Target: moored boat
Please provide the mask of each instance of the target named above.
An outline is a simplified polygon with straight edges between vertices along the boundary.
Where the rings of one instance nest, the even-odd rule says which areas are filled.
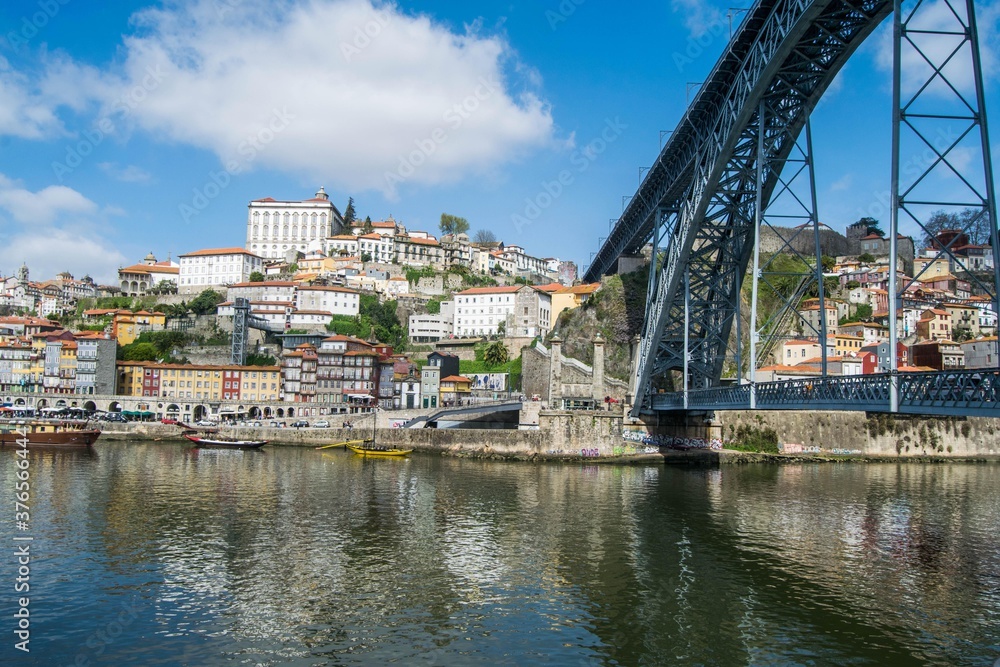
[[[28,447],[37,446],[68,447],[89,447],[101,436],[101,430],[94,428],[89,428],[87,423],[56,420],[36,419],[32,420],[13,420],[0,422],[0,446],[20,446],[26,439]]]
[[[365,440],[361,445],[351,444],[347,444],[346,447],[355,453],[364,455],[377,456],[404,456],[409,454],[414,450],[410,449],[403,449],[393,448],[375,444],[373,440]]]
[[[199,447],[235,448],[238,449],[257,449],[267,444],[268,440],[244,440],[213,438],[207,438],[184,433],[184,437],[193,442]]]

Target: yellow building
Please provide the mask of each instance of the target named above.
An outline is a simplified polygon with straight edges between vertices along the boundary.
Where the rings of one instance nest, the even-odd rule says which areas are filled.
[[[440,397],[440,405],[444,406],[453,405],[458,405],[465,398],[471,396],[471,379],[458,375],[453,375],[440,379],[439,391]]]
[[[948,259],[944,257],[936,257],[932,258],[924,257],[918,257],[914,259],[914,275],[919,277],[919,279],[928,279],[950,275],[950,268]]]
[[[851,357],[860,354],[861,349],[865,344],[863,336],[843,334],[838,334],[834,336],[835,344],[835,355],[841,357]]]
[[[150,312],[143,310],[134,313],[127,310],[120,310],[115,313],[113,324],[113,335],[117,340],[120,346],[127,345],[135,341],[141,333],[148,331],[157,331],[165,329],[166,314],[159,312]]]
[[[116,393],[120,395],[135,396],[139,396],[143,395],[142,388],[143,372],[148,362],[117,362],[117,366],[118,376],[117,380]]]
[[[243,369],[240,374],[240,399],[246,401],[275,401],[280,400],[281,388],[280,367],[252,367]]]
[[[148,396],[172,399],[220,402],[258,401],[263,402],[280,400],[280,369],[275,367],[220,365],[162,364],[151,362],[118,362],[119,376],[119,393],[134,396]]]
[[[600,283],[583,284],[571,286],[565,286],[560,283],[549,283],[551,284],[535,286],[540,291],[549,294],[551,301],[550,320],[549,329],[555,329],[559,316],[563,311],[575,309],[587,301],[600,287]]]

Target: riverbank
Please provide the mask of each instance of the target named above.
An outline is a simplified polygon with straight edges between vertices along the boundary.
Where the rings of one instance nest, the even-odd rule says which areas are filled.
[[[612,413],[541,413],[538,427],[521,430],[466,429],[418,429],[378,428],[375,435],[379,442],[420,452],[462,458],[531,461],[555,461],[626,464],[656,462],[678,465],[739,465],[753,463],[791,464],[800,463],[871,462],[1000,462],[1000,455],[988,451],[972,452],[962,446],[961,453],[941,447],[942,452],[917,454],[872,452],[859,449],[841,449],[835,451],[772,453],[729,450],[656,448],[623,439]],[[341,428],[220,428],[220,435],[247,439],[265,439],[274,447],[317,447],[370,435],[368,431]],[[102,440],[133,440],[186,442],[179,427],[153,422],[104,425]],[[815,415],[817,421],[826,420],[824,415]]]

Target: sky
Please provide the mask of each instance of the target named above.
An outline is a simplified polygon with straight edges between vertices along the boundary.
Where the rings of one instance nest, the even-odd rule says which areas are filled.
[[[373,2],[369,0],[196,0],[185,2],[13,0],[0,5],[0,258],[0,275],[12,275],[24,261],[36,280],[64,271],[114,285],[119,267],[134,264],[151,251],[159,260],[206,248],[244,246],[248,201],[268,197],[283,200],[309,199],[322,186],[342,212],[351,196],[359,216],[379,220],[391,216],[409,228],[436,233],[442,212],[468,218],[472,232],[483,229],[538,256],[572,260],[584,267],[659,151],[662,135],[674,127],[743,16],[728,3],[694,0],[618,3],[584,0],[533,2]],[[819,219],[836,230],[868,215],[888,225],[891,113],[891,44],[887,23],[851,58],[812,116]],[[1000,0],[978,4],[988,112],[998,108],[996,54]],[[914,140],[903,149],[907,166],[927,161],[927,149]],[[981,158],[971,146],[958,155],[974,165]]]

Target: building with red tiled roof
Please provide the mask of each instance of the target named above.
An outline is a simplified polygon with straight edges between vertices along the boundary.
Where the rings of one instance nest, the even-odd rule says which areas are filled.
[[[917,322],[916,327],[916,331],[919,338],[926,340],[950,340],[952,336],[952,316],[948,311],[931,307],[923,312]]]
[[[120,290],[123,294],[133,296],[143,296],[162,284],[169,283],[175,288],[178,284],[180,268],[178,264],[170,260],[158,261],[153,254],[149,253],[142,262],[129,266],[119,268],[118,273]]]

